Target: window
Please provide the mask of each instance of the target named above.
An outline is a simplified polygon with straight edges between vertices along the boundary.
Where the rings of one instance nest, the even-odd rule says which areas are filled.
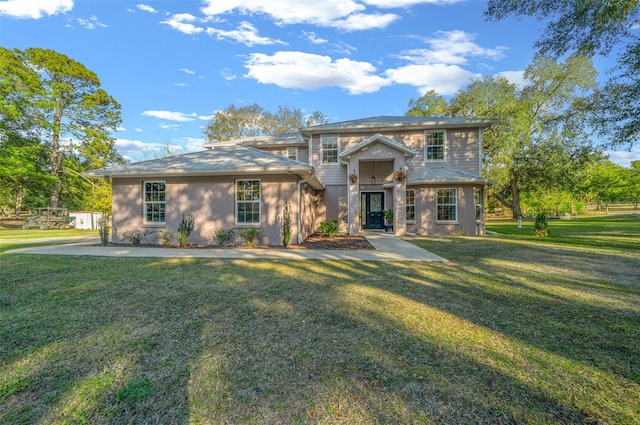
[[[406,220],[409,221],[415,221],[415,190],[413,189],[409,189],[407,190],[406,191]]]
[[[260,180],[236,180],[236,222],[239,224],[260,224],[260,207],[261,195]]]
[[[288,159],[295,160],[297,161],[298,159],[298,148],[296,147],[288,147],[286,150],[286,155]]]
[[[425,157],[427,161],[445,160],[445,139],[446,139],[444,131],[429,131],[425,133]]]
[[[165,223],[165,203],[166,187],[164,181],[151,181],[149,182],[144,182],[144,223]]]
[[[436,201],[437,215],[437,221],[452,222],[457,221],[457,189],[453,188],[447,189],[437,189],[437,197]]]
[[[321,157],[322,163],[338,163],[338,140],[339,136],[335,135],[331,135],[327,136],[321,136]]]

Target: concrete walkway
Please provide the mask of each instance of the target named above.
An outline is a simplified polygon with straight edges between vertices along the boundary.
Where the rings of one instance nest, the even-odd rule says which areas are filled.
[[[7,254],[40,254],[86,256],[131,257],[145,257],[158,258],[167,257],[231,259],[289,259],[308,260],[312,259],[331,260],[388,261],[446,261],[445,259],[390,234],[369,232],[364,235],[376,250],[331,250],[246,248],[236,249],[198,248],[185,249],[175,248],[164,248],[101,246],[97,237],[80,237],[81,241],[73,241],[73,238],[66,239],[64,244],[23,248],[6,251]]]

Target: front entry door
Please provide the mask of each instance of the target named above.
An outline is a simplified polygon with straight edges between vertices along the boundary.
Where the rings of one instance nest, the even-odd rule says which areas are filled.
[[[362,229],[383,229],[384,227],[383,211],[384,207],[384,192],[367,192],[361,194],[362,218]]]

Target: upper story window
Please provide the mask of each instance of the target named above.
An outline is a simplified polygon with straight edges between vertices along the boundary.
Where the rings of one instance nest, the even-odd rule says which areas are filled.
[[[445,149],[446,133],[443,129],[438,131],[429,131],[425,132],[425,159],[428,161],[440,161],[445,160]]]
[[[326,135],[321,137],[321,159],[322,163],[338,163],[339,139],[339,135]]]
[[[144,223],[165,223],[166,219],[166,204],[165,200],[166,192],[166,185],[164,181],[149,181],[143,183],[144,189]]]
[[[437,189],[436,202],[437,215],[435,220],[442,222],[457,222],[457,188],[447,188],[445,189]]]
[[[260,213],[261,193],[260,180],[236,180],[236,220],[237,224],[260,224]]]
[[[298,148],[296,147],[287,147],[286,150],[286,155],[288,159],[295,160],[297,161],[298,159]]]

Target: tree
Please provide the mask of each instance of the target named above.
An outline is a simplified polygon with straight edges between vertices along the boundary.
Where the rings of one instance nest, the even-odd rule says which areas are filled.
[[[215,112],[205,131],[205,135],[210,142],[224,141],[241,138],[296,132],[306,125],[314,125],[327,123],[327,119],[321,112],[315,111],[305,120],[303,112],[299,109],[292,109],[285,106],[279,106],[276,113],[271,113],[256,103],[242,107],[231,105],[225,110]]]
[[[7,132],[0,142],[0,205],[6,205],[11,206],[17,216],[24,207],[37,207],[43,199],[47,199],[47,193],[51,183],[51,178],[47,170],[47,148],[34,138],[22,136],[13,132]]]
[[[606,208],[610,203],[625,200],[626,195],[625,174],[625,168],[606,159],[602,159],[584,170],[584,175],[580,187],[581,192],[587,201],[600,205],[604,204]]]
[[[483,136],[483,156],[486,176],[496,181],[490,193],[512,210],[514,219],[522,215],[520,192],[527,178],[531,178],[533,164],[536,156],[545,155],[539,147],[550,140],[563,146],[586,143],[587,136],[581,122],[592,105],[587,99],[588,90],[595,86],[595,72],[588,57],[571,56],[563,63],[557,63],[544,56],[537,56],[524,73],[525,86],[521,89],[501,77],[484,77],[473,82],[466,89],[459,92],[449,101],[450,113],[454,116],[485,118],[494,118],[498,120]],[[537,175],[537,181],[546,179]]]
[[[629,198],[634,204],[634,209],[638,210],[638,206],[640,202],[640,160],[636,160],[631,162],[631,166],[628,170],[627,176],[628,182],[628,194]]]
[[[408,106],[409,108],[405,115],[406,116],[442,117],[448,115],[448,105],[444,97],[440,95],[434,90],[429,90],[422,96],[416,99],[410,99]]]
[[[595,98],[601,106],[599,113],[595,116],[594,123],[603,135],[611,136],[610,145],[635,142],[640,134],[640,82],[639,78],[640,64],[640,39],[632,32],[637,24],[640,11],[638,0],[594,1],[572,0],[565,1],[549,0],[489,0],[485,15],[488,20],[500,20],[510,16],[529,16],[548,21],[542,37],[537,41],[536,46],[540,52],[556,58],[575,51],[584,57],[596,54],[608,55],[614,48],[619,47],[621,53],[616,70],[602,92],[598,93]]]
[[[2,84],[7,85],[11,96],[17,99],[26,120],[34,131],[49,144],[49,172],[53,179],[50,194],[50,207],[58,207],[64,180],[64,150],[68,151],[70,156],[77,155],[83,159],[84,166],[99,167],[123,162],[115,150],[114,141],[110,135],[121,121],[120,114],[120,105],[102,89],[97,75],[78,62],[60,53],[51,50],[35,48],[29,48],[22,51],[14,49],[12,59],[6,49],[2,51],[3,56],[10,56],[10,63],[15,63],[17,58],[22,64],[19,75],[6,70],[7,63],[3,64],[0,75],[11,75],[11,80],[7,79]],[[69,139],[68,145],[64,146],[61,141]],[[26,86],[30,90],[21,90]],[[34,80],[34,72],[38,79]]]

